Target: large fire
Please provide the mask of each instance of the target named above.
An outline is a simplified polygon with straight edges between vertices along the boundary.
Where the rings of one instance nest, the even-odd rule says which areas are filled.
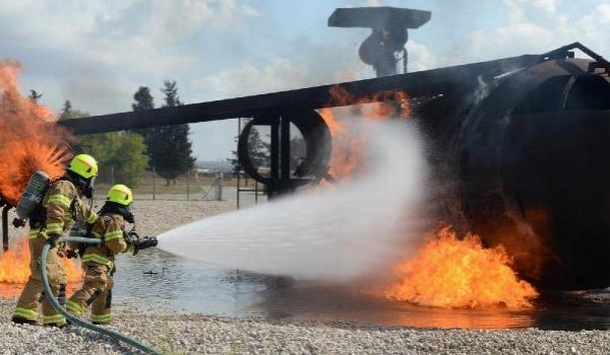
[[[503,247],[484,248],[478,236],[470,234],[459,240],[450,228],[446,227],[424,245],[416,256],[395,266],[395,271],[400,280],[384,291],[386,297],[421,305],[448,308],[473,308],[504,307],[514,309],[532,307],[531,301],[539,295],[530,284],[519,279],[510,266],[510,260]]]
[[[55,115],[46,107],[38,104],[36,94],[29,98],[22,96],[19,92],[17,75],[21,67],[18,62],[0,60],[0,200],[12,206],[16,205],[34,171],[41,170],[47,173],[51,179],[59,177],[64,173],[65,162],[72,154],[68,143],[74,140],[73,136],[57,125],[50,123],[55,120]],[[13,243],[11,247],[0,255],[0,282],[7,283],[25,283],[29,275],[29,263],[30,257],[27,245],[27,237]],[[81,280],[81,271],[70,261],[66,260],[65,265],[71,281]]]
[[[63,175],[64,161],[69,158],[70,152],[65,142],[72,139],[69,133],[58,126],[48,123],[55,119],[51,111],[47,108],[37,103],[35,99],[24,97],[19,93],[16,76],[21,66],[17,62],[0,61],[0,196],[11,205],[16,205],[20,196],[31,176],[36,170],[44,170],[52,179]]]
[[[514,309],[532,307],[532,301],[538,296],[537,291],[528,283],[519,279],[511,267],[512,260],[502,246],[491,248],[483,247],[479,237],[471,234],[459,239],[450,228],[443,228],[421,248],[416,256],[403,261],[394,266],[397,281],[383,291],[384,297],[420,305],[447,308],[477,308],[500,307]],[[338,110],[325,109],[320,112],[329,127],[333,140],[333,146],[329,172],[332,176],[340,180],[363,168],[367,128],[366,121],[355,122],[347,118],[339,117]],[[412,114],[407,95],[401,92],[395,93],[381,93],[379,97],[358,99],[334,87],[331,91],[334,105],[351,105],[376,101],[377,103],[350,107],[349,115],[375,119],[396,118],[408,118]]]
[[[0,283],[12,283],[25,284],[30,276],[29,264],[30,262],[30,253],[27,238],[24,238],[15,243],[6,251],[0,256]],[[78,282],[82,280],[82,270],[78,264],[68,259],[62,259],[62,261],[67,273],[69,282]]]

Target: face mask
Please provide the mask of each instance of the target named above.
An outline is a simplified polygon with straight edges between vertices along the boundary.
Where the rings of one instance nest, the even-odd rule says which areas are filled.
[[[86,198],[90,199],[94,196],[93,195],[94,190],[92,186],[85,186],[82,190],[83,194]]]
[[[83,193],[83,195],[89,199],[91,199],[93,196],[94,188],[95,176],[89,179],[86,184]]]
[[[126,206],[124,207],[120,207],[119,209],[119,213],[124,217],[125,221],[131,224],[134,224],[135,222],[135,217],[130,208],[131,207]]]
[[[106,202],[102,208],[99,212],[99,214],[104,214],[111,213],[120,214],[124,218],[127,223],[134,224],[135,222],[135,218],[129,206],[124,206],[114,202]]]
[[[95,177],[93,177],[89,179],[83,179],[83,178],[72,173],[71,176],[74,183],[83,196],[89,199],[93,197],[94,190],[93,185]]]

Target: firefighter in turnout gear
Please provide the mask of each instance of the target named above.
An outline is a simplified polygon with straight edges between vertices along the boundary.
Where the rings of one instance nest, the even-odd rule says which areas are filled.
[[[61,313],[57,312],[44,293],[41,277],[41,266],[45,264],[40,258],[43,247],[47,244],[51,245],[46,262],[48,281],[52,292],[61,304],[65,304],[66,299],[65,290],[67,282],[67,274],[60,260],[64,253],[62,245],[57,245],[57,241],[70,227],[73,221],[81,221],[91,224],[97,220],[98,215],[82,202],[83,195],[91,199],[93,190],[92,185],[94,179],[98,172],[98,166],[96,160],[88,154],[78,154],[72,158],[66,169],[65,175],[56,180],[51,182],[37,210],[29,216],[29,222],[30,276],[18,300],[17,306],[13,314],[12,321],[16,323],[36,324],[38,317],[38,307],[42,302],[43,325],[56,326],[61,327],[66,325],[66,319]]]
[[[130,233],[125,233],[125,222],[136,224],[130,206],[133,200],[132,191],[125,185],[119,184],[113,186],[109,189],[106,201],[99,213],[99,218],[92,228],[90,237],[101,238],[103,243],[94,245],[88,244],[78,248],[82,254],[81,259],[86,275],[81,289],[75,292],[66,304],[66,310],[78,317],[82,316],[88,306],[91,305],[91,323],[96,324],[108,324],[111,319],[111,303],[113,283],[113,275],[115,271],[115,254],[132,251],[134,255],[140,250],[157,245],[157,239],[153,237],[139,238],[133,229]]]

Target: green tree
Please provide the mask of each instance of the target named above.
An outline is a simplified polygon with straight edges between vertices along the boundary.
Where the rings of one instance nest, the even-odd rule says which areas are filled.
[[[140,86],[137,92],[133,96],[134,102],[132,106],[133,111],[138,111],[145,110],[154,109],[154,100],[152,96],[148,87]],[[149,158],[149,164],[152,164],[150,159],[150,155],[148,151],[149,141],[150,136],[154,135],[154,129],[152,128],[133,129],[132,132],[136,133],[142,136],[147,147],[145,153]],[[148,166],[149,171],[153,166]]]
[[[65,99],[62,109],[61,113],[58,119],[58,120],[73,119],[90,116],[87,112],[77,110],[75,111],[72,110],[72,106],[71,101]]]
[[[247,154],[254,169],[256,170],[262,167],[270,168],[270,158],[271,152],[270,143],[264,142],[261,138],[260,133],[255,124],[253,125],[247,138]],[[232,165],[233,174],[239,174],[240,166],[238,150],[232,151],[233,158],[229,159],[229,161]],[[236,143],[240,140],[238,135],[235,139]]]
[[[166,186],[178,176],[185,173],[194,166],[195,159],[192,156],[192,144],[189,139],[190,129],[186,123],[181,125],[171,125],[147,128],[139,131],[143,136],[147,146],[147,152],[150,167],[154,169],[157,174],[166,180]],[[176,82],[165,80],[164,87],[160,90],[165,94],[163,107],[173,107],[182,105],[178,96]],[[141,87],[134,97],[137,103],[132,105],[134,110],[151,108],[152,102],[152,98],[146,88]]]
[[[253,166],[257,168],[265,166],[269,168],[270,162],[271,148],[270,143],[262,141],[259,131],[256,126],[253,126],[250,132],[247,143],[248,155],[249,156]]]
[[[80,144],[84,146],[90,147],[89,152],[98,161],[100,168],[97,179],[98,181],[108,183],[122,183],[132,187],[137,187],[139,184],[148,162],[147,156],[143,153],[146,147],[143,139],[140,135],[128,132],[122,131],[97,134],[83,135],[79,136]],[[90,116],[88,113],[78,110],[72,110],[70,102],[66,100],[60,119],[75,119]]]
[[[152,96],[148,87],[140,87],[133,97],[135,101],[132,105],[133,111],[145,110],[154,108],[154,101]]]
[[[148,158],[144,153],[146,146],[141,135],[131,132],[121,131],[105,133],[85,135],[81,136],[82,143],[91,147],[91,155],[98,160],[100,167],[97,180],[111,184],[120,183],[133,187],[138,187],[148,162]]]

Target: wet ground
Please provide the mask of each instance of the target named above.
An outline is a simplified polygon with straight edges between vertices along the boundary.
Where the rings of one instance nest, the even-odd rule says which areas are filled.
[[[248,316],[290,319],[332,321],[351,321],[375,325],[454,328],[498,329],[536,327],[542,329],[578,330],[585,329],[610,329],[610,289],[585,292],[555,293],[544,295],[531,310],[512,311],[503,309],[491,310],[450,310],[416,306],[405,303],[371,296],[343,286],[304,282],[292,282],[286,279],[255,275],[194,262],[155,249],[149,253],[143,253],[134,257],[123,255],[120,259],[115,281],[115,299],[123,301],[140,309],[163,312],[198,313],[243,317]]]
[[[354,322],[371,325],[392,326],[409,326],[423,328],[461,328],[482,329],[535,328],[556,330],[610,329],[610,289],[582,292],[558,293],[547,294],[537,301],[534,309],[512,311],[504,309],[485,310],[443,309],[416,306],[405,303],[371,296],[348,287],[310,282],[296,282],[287,279],[256,275],[190,261],[156,249],[135,256],[119,255],[118,270],[115,276],[114,300],[133,308],[152,313],[197,313],[236,317],[260,317],[278,320],[306,320],[330,322]],[[19,295],[22,285],[0,285],[0,294],[7,296]]]

